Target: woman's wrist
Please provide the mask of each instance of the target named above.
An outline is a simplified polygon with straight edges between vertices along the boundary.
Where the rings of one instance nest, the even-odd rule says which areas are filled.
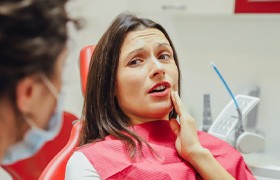
[[[208,149],[204,148],[201,145],[199,148],[199,146],[190,151],[190,152],[186,158],[183,158],[187,161],[195,168],[203,179],[223,179],[230,180],[234,179],[219,163],[214,157]]]
[[[203,161],[212,157],[212,156],[211,152],[207,149],[203,147],[200,145],[197,146],[189,149],[189,151],[185,157],[183,157],[183,158],[194,166],[196,165],[194,163],[200,162],[202,159]]]

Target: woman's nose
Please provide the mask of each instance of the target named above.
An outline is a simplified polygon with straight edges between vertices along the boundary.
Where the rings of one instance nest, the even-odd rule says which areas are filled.
[[[163,64],[156,58],[152,58],[151,61],[152,68],[151,75],[150,74],[151,78],[156,77],[163,77],[165,74],[165,69]]]

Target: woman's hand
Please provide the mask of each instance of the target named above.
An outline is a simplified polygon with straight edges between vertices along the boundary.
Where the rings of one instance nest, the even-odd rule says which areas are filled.
[[[173,131],[177,137],[175,145],[178,152],[181,157],[188,161],[192,160],[190,159],[193,153],[204,151],[205,150],[200,144],[197,133],[196,121],[187,113],[180,97],[179,96],[177,91],[173,91],[171,97],[175,110],[177,113],[180,119],[180,126],[176,119],[171,119],[170,121],[170,125]]]
[[[195,120],[187,113],[177,91],[173,91],[171,97],[175,110],[179,116],[180,122],[180,126],[176,119],[170,119],[170,125],[173,131],[177,137],[175,144],[178,153],[181,157],[187,161],[193,166],[203,179],[207,180],[218,179],[223,179],[230,180],[234,179],[218,162],[213,156],[208,149],[202,147],[199,141],[197,133],[197,129]]]

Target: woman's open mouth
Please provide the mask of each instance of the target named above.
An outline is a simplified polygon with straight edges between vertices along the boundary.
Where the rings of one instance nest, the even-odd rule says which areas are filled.
[[[167,82],[160,82],[162,83],[158,83],[149,90],[148,92],[151,96],[158,97],[162,97],[168,95],[169,93],[170,84]]]

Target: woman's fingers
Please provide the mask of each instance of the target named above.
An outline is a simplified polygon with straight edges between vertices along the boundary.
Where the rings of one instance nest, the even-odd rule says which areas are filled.
[[[172,99],[175,110],[179,116],[180,117],[180,121],[181,123],[181,119],[191,118],[191,117],[186,111],[182,101],[180,97],[179,96],[178,91],[173,91],[172,94]]]
[[[195,136],[195,140],[197,139],[197,135],[196,133],[197,129],[196,127],[196,123],[195,119],[190,116],[185,109],[185,108],[181,99],[179,96],[177,91],[174,91],[172,94],[172,99],[175,110],[179,116],[180,125],[176,122],[181,130],[185,137],[190,137],[194,138]]]
[[[181,114],[178,108],[177,101],[175,97],[175,91],[172,91],[171,96],[172,101],[174,106],[174,108],[177,114],[180,116]]]

